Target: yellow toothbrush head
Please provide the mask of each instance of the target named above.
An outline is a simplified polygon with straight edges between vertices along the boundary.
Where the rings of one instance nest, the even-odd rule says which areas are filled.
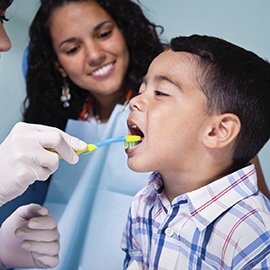
[[[139,142],[141,140],[141,136],[135,135],[127,135],[126,137],[125,135],[126,141],[127,142]]]
[[[141,137],[137,135],[127,135],[129,136],[124,136],[126,137],[126,141],[124,143],[124,149],[128,149],[140,143],[141,139]]]

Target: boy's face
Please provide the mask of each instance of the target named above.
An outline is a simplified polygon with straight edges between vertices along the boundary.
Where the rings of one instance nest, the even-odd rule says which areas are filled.
[[[136,134],[143,135],[143,139],[140,144],[127,150],[129,167],[135,171],[158,171],[161,173],[180,172],[196,167],[196,162],[202,158],[199,154],[203,150],[202,137],[205,133],[209,117],[206,113],[206,99],[199,87],[198,81],[195,77],[199,74],[197,63],[193,55],[185,52],[175,52],[168,50],[159,55],[151,64],[145,79],[140,88],[140,94],[132,99],[130,103],[130,107],[131,111],[127,123],[131,134]]]

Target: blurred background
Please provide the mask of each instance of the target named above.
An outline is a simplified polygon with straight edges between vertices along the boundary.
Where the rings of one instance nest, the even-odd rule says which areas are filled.
[[[270,0],[165,0],[140,0],[140,3],[148,17],[154,22],[163,26],[164,30],[162,37],[164,41],[169,41],[170,38],[180,35],[203,34],[216,36],[227,40],[254,52],[260,56],[270,61]],[[6,29],[10,37],[12,44],[12,48],[9,53],[1,53],[0,68],[0,80],[1,84],[0,99],[0,143],[5,138],[15,123],[21,120],[22,103],[25,96],[25,83],[22,70],[22,60],[24,51],[28,43],[28,28],[32,20],[39,5],[39,0],[14,0],[14,2],[7,12],[7,17],[11,20],[5,24]],[[269,188],[270,186],[270,143],[269,141],[259,154],[260,160]]]

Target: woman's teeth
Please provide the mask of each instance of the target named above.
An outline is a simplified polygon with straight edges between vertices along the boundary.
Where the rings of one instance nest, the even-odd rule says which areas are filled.
[[[101,76],[106,74],[113,66],[113,64],[111,63],[107,65],[106,65],[99,69],[92,72],[91,74],[94,76]]]

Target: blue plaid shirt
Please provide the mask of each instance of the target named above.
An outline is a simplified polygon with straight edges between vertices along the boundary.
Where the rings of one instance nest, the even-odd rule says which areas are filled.
[[[256,173],[253,164],[215,181],[208,185],[177,197],[170,204],[163,189],[163,184],[160,174],[155,172],[150,177],[149,184],[134,197],[129,213],[126,228],[124,232],[121,246],[126,254],[124,265],[125,270],[133,260],[137,261],[142,269],[176,270],[187,269],[270,269],[270,202],[262,193],[258,191]]]

